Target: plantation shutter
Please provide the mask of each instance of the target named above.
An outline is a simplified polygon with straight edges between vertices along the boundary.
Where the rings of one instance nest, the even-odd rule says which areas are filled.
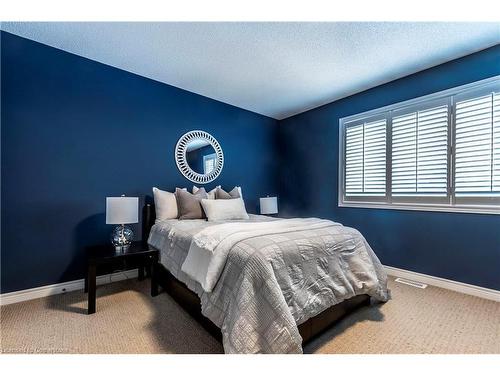
[[[455,119],[456,128],[455,143],[455,193],[457,197],[489,197],[500,196],[500,102],[499,93],[489,93],[457,101]]]
[[[360,125],[348,126],[346,129],[345,164],[345,194],[349,196],[360,194],[362,194],[363,190],[363,124],[358,124]]]
[[[492,190],[495,192],[500,192],[500,93],[493,93],[493,164],[492,169],[493,173],[492,180]]]
[[[417,172],[416,165],[417,151],[416,153],[417,122],[417,117],[416,112],[393,118],[392,123],[392,191],[393,195],[401,195],[407,193],[416,193],[416,178]]]
[[[385,197],[386,193],[386,129],[387,123],[385,118],[369,122],[348,125],[346,128],[345,139],[345,196],[374,196]]]
[[[392,122],[392,192],[394,196],[437,196],[446,197],[448,193],[448,129],[449,125],[448,116],[448,105],[446,104],[393,117]]]
[[[386,119],[364,124],[364,193],[371,195],[385,196],[386,190]]]
[[[351,205],[355,207],[364,207],[426,210],[471,212],[500,214],[500,76],[462,86],[344,118],[340,120],[339,189],[339,205]]]

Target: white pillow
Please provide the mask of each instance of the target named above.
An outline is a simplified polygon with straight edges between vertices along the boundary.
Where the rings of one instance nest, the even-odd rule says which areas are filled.
[[[153,186],[153,194],[154,198],[156,215],[156,219],[160,220],[175,219],[178,217],[178,209],[176,197],[174,193],[169,192],[161,190]],[[186,190],[185,188],[182,190]]]
[[[217,186],[209,192],[207,192],[208,198],[209,199],[215,199],[215,193],[217,189],[218,188],[222,187],[220,186],[221,185]],[[199,189],[197,186],[193,185],[192,193],[195,194],[196,194]]]
[[[233,220],[240,219],[250,219],[246,211],[243,199],[239,198],[234,199],[222,199],[218,200],[206,199],[202,199],[201,202],[204,211],[207,217],[207,221]]]

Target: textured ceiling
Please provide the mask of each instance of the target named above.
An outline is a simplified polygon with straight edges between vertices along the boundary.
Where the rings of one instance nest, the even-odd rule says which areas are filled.
[[[281,119],[404,76],[500,43],[500,23],[232,23],[27,23],[11,22],[1,24],[3,30],[82,56],[274,118]]]

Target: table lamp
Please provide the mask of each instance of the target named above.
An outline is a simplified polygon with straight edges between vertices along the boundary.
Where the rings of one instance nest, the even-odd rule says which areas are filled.
[[[269,196],[264,198],[260,198],[260,213],[264,215],[273,214],[277,214],[278,210],[277,197],[269,197]]]
[[[111,241],[117,251],[122,251],[129,247],[133,239],[134,234],[131,228],[124,224],[138,223],[138,197],[126,197],[123,195],[120,197],[106,197],[106,224],[120,224],[114,228],[111,235]]]

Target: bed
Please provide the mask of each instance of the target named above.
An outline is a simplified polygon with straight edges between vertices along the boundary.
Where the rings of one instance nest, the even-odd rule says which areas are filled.
[[[316,219],[278,219],[252,214],[248,220],[225,222],[210,222],[203,220],[166,220],[156,221],[154,205],[148,202],[143,208],[143,240],[160,252],[160,262],[153,273],[152,285],[159,284],[212,334],[222,341],[226,353],[302,353],[302,346],[348,313],[373,301],[386,301],[389,297],[386,275],[379,261],[361,234],[356,230],[331,221]]]

